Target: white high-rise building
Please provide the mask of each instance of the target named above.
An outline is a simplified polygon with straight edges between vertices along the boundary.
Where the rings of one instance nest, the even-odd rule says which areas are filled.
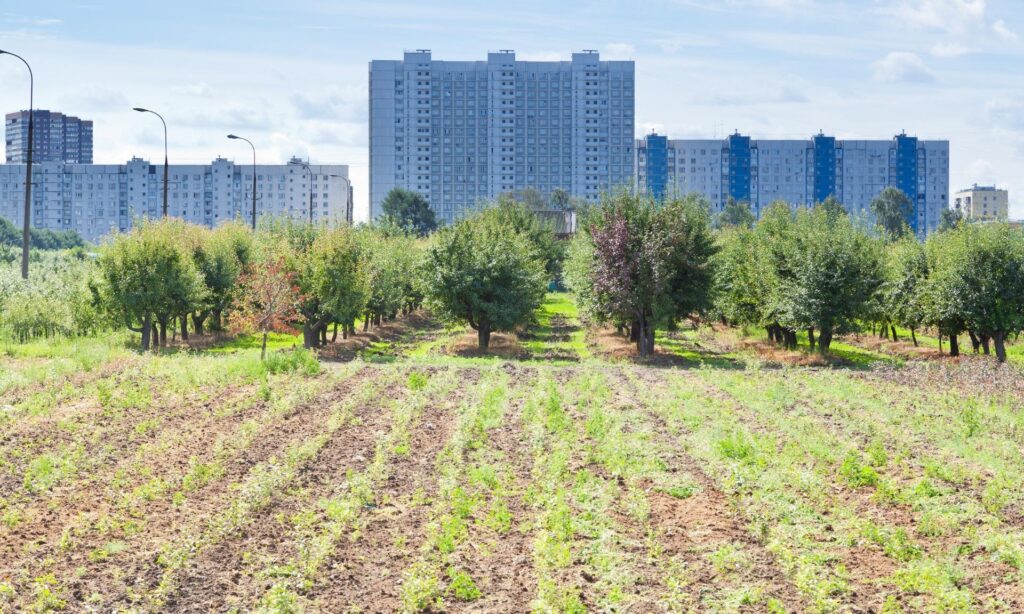
[[[390,190],[399,187],[420,193],[427,199],[439,220],[450,223],[480,203],[504,193],[533,189],[547,197],[558,188],[581,200],[596,201],[604,191],[632,185],[634,157],[634,63],[630,61],[600,61],[597,51],[574,52],[570,61],[518,61],[513,51],[489,53],[486,61],[434,61],[428,49],[404,53],[404,60],[375,60],[370,63],[370,218],[381,215],[381,203]]]
[[[137,218],[159,218],[162,214],[163,190],[163,167],[136,158],[123,165],[93,165],[50,162],[33,165],[32,227],[56,230],[74,230],[88,241],[98,241],[111,232],[128,230]],[[352,222],[352,189],[347,165],[309,165],[294,157],[287,165],[256,165],[257,220],[263,216],[284,217],[321,223]],[[168,194],[169,215],[212,227],[226,220],[240,219],[246,223],[251,222],[253,166],[219,158],[208,165],[173,165],[169,167]],[[23,222],[25,165],[0,165],[0,214],[20,227]]]
[[[949,141],[925,141],[901,133],[890,140],[840,140],[821,134],[806,140],[753,140],[748,136],[734,134],[723,140],[671,140],[655,133],[637,141],[636,188],[659,198],[697,193],[705,197],[718,212],[730,198],[748,203],[756,215],[776,201],[782,200],[793,205],[813,205],[833,195],[849,212],[870,215],[870,203],[886,187],[896,187],[908,195],[914,205],[914,213],[908,224],[922,237],[937,228],[942,211],[949,203]]]
[[[1008,221],[1008,191],[1004,189],[999,189],[994,186],[980,186],[975,184],[971,187],[957,192],[954,197],[953,208],[959,211],[966,219],[982,221]]]

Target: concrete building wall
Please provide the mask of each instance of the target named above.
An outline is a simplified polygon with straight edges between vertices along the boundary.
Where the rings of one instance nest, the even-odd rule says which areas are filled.
[[[952,207],[960,211],[966,219],[990,221],[1008,221],[1008,191],[1004,189],[998,189],[994,186],[980,186],[976,184],[970,188],[958,192],[954,195]]]
[[[570,62],[519,62],[512,51],[489,52],[486,61],[435,61],[428,50],[406,52],[402,61],[378,60],[370,62],[370,218],[380,216],[382,201],[391,189],[399,187],[420,193],[429,201],[439,219],[450,224],[483,202],[504,193],[533,189],[547,197],[558,188],[577,198],[596,201],[604,191],[632,185],[634,157],[634,63],[601,61],[597,52],[574,53]]]
[[[33,111],[33,162],[59,162],[89,164],[93,163],[93,122],[57,112],[37,109]],[[5,118],[5,129],[6,163],[27,163],[29,111],[21,111],[7,114]]]
[[[696,192],[706,198],[714,211],[720,211],[730,198],[747,201],[756,215],[776,201],[805,206],[820,202],[830,195],[834,196],[852,213],[870,217],[870,202],[888,186],[903,188],[914,203],[915,213],[909,223],[921,237],[937,228],[942,211],[949,204],[949,141],[923,141],[901,134],[891,140],[839,140],[820,134],[805,140],[748,140],[740,134],[721,140],[668,140],[668,164],[667,195],[674,197]],[[636,141],[637,190],[650,193],[654,188],[648,176],[651,165],[650,146],[660,147],[655,134]]]
[[[87,241],[97,241],[110,232],[128,230],[136,218],[159,218],[162,214],[163,166],[136,158],[123,165],[91,165],[50,162],[33,165],[32,226],[40,228],[77,230]],[[257,219],[267,216],[309,220],[311,191],[315,223],[352,222],[352,194],[347,165],[311,165],[312,178],[303,162],[297,159],[285,165],[256,165]],[[251,220],[253,166],[219,158],[209,165],[171,165],[168,174],[168,207],[170,215],[211,227],[228,220],[241,219],[247,223]],[[20,227],[23,221],[25,165],[0,165],[0,214]]]

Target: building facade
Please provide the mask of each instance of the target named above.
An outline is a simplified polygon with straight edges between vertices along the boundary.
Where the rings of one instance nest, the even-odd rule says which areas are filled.
[[[870,202],[887,186],[897,187],[910,197],[914,205],[914,213],[909,223],[920,237],[937,228],[942,210],[949,206],[949,141],[924,141],[901,133],[890,140],[840,140],[820,133],[807,140],[755,140],[737,133],[724,139],[704,140],[672,140],[653,134],[636,141],[636,189],[660,197],[696,193],[705,197],[717,212],[731,199],[747,202],[756,215],[774,202],[781,200],[794,205],[812,205],[834,195],[850,213],[870,215]]]
[[[33,162],[59,162],[81,164],[93,164],[93,122],[55,112],[44,110],[33,110],[32,115],[34,120],[33,131]],[[6,163],[22,164],[27,162],[29,115],[28,110],[7,114],[5,120],[6,142]]]
[[[162,215],[163,167],[137,158],[122,165],[91,165],[50,162],[33,165],[32,226],[40,228],[76,231],[88,241],[97,242],[110,232],[127,231],[138,218],[157,218]],[[312,218],[315,223],[352,222],[352,190],[347,165],[308,165],[297,158],[284,165],[256,165],[257,219],[267,216],[309,220],[312,194]],[[169,215],[211,227],[227,220],[240,219],[247,223],[251,220],[253,166],[219,158],[208,165],[173,165],[169,167],[168,196]],[[23,223],[25,165],[0,165],[0,214],[20,227]]]
[[[998,189],[994,186],[979,186],[975,184],[970,188],[959,191],[953,196],[953,208],[961,212],[964,218],[969,220],[990,221],[1008,221],[1008,190]]]
[[[635,90],[633,61],[601,61],[597,52],[572,53],[571,61],[518,61],[513,50],[489,53],[486,61],[434,61],[428,49],[404,53],[404,60],[370,61],[370,219],[381,215],[381,203],[390,190],[397,187],[417,192],[426,198],[439,219],[449,224],[482,202],[503,193],[534,189],[547,198],[558,188],[577,198],[595,202],[602,192],[633,184]]]

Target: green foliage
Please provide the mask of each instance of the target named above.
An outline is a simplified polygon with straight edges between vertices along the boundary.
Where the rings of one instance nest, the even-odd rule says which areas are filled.
[[[450,581],[448,589],[456,599],[463,602],[474,601],[481,596],[481,592],[469,574],[453,567],[448,570],[448,574]]]
[[[435,315],[451,323],[468,324],[478,332],[481,348],[487,348],[491,331],[511,331],[531,320],[534,311],[542,302],[546,287],[546,277],[543,257],[529,237],[504,222],[500,214],[482,212],[439,232],[427,252],[423,271],[428,304]]]
[[[84,248],[87,244],[75,230],[55,230],[36,228],[31,228],[29,241],[30,249],[47,250],[68,250],[76,248]],[[0,217],[0,247],[10,246],[19,248],[23,247],[23,230],[17,228],[6,218]]]
[[[544,261],[545,270],[550,280],[558,279],[561,274],[563,262],[565,258],[566,246],[564,242],[556,238],[553,224],[538,217],[537,210],[526,203],[520,202],[504,195],[480,213],[492,223],[508,227],[514,232],[523,236],[531,243]]]
[[[884,281],[880,291],[880,300],[888,320],[899,326],[914,330],[921,327],[925,318],[922,288],[928,276],[928,260],[923,245],[913,238],[908,236],[894,242],[888,246],[884,270]]]
[[[638,351],[643,356],[654,350],[654,329],[672,327],[678,318],[709,308],[713,276],[711,258],[717,249],[713,239],[706,205],[699,199],[672,200],[660,205],[648,197],[620,193],[603,201],[601,205],[586,214],[570,251],[570,261],[567,267],[567,282],[576,294],[581,313],[592,320],[630,326],[635,330]]]
[[[315,355],[307,349],[302,348],[291,350],[274,352],[267,355],[265,363],[267,371],[272,374],[295,372],[308,376],[316,375],[321,371],[321,366]]]
[[[997,356],[1001,362],[1006,360],[1005,342],[1008,338],[1024,330],[1024,234],[1002,223],[961,225],[952,230],[931,236],[926,246],[930,275],[922,291],[927,322],[940,327],[948,334],[957,334],[965,328],[990,337],[995,343]]]
[[[188,313],[207,298],[208,292],[190,252],[185,249],[180,238],[188,232],[188,226],[179,220],[167,219],[155,222],[145,222],[130,233],[116,236],[110,244],[105,247],[99,260],[100,278],[100,292],[105,299],[105,303],[120,322],[143,335],[142,349],[148,349],[149,328],[155,319],[164,321]]]
[[[748,202],[744,201],[737,201],[730,197],[722,211],[715,217],[715,227],[720,229],[729,228],[751,228],[756,222],[756,217],[752,211]]]
[[[876,223],[880,230],[890,239],[897,239],[910,233],[910,222],[913,215],[913,204],[908,196],[895,187],[887,187],[871,202],[870,208],[875,218]]]
[[[394,188],[386,195],[382,205],[383,216],[391,223],[408,232],[421,236],[425,236],[435,230],[438,226],[434,213],[426,199],[418,193],[400,188]]]

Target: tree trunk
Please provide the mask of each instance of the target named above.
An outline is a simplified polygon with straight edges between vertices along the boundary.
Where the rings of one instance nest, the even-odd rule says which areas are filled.
[[[979,339],[984,355],[990,355],[990,336],[985,334],[979,334]]]
[[[489,324],[485,322],[481,322],[478,327],[478,348],[481,350],[487,350],[489,347],[489,343],[491,332]]]
[[[223,330],[222,323],[222,309],[217,309],[213,311],[212,331],[213,330],[218,332]]]
[[[899,341],[896,328],[893,324],[891,327],[892,337],[893,342],[897,342]]]
[[[147,314],[143,319],[142,325],[139,331],[141,334],[141,349],[144,353],[149,350],[151,346],[152,322],[151,315]]]
[[[167,343],[167,317],[158,317],[159,335],[159,342],[161,347],[165,347]]]
[[[1007,359],[1005,345],[1005,334],[1001,331],[996,331],[992,337],[995,348],[995,352],[999,363],[1005,363]]]
[[[979,353],[981,343],[978,337],[973,330],[968,329],[968,333],[971,343],[973,351],[975,354]]]
[[[630,342],[639,343],[640,325],[638,321],[634,319],[631,324],[630,329],[629,338]]]
[[[303,324],[303,347],[307,349],[312,349],[317,346],[319,337],[319,322],[310,322],[308,321]]]
[[[949,354],[952,358],[960,355],[958,336],[957,334],[951,334],[949,337]]]
[[[914,347],[918,347],[918,342],[916,338],[915,328],[911,328],[910,330],[913,343]]]
[[[364,314],[364,321],[363,332],[367,332],[369,328],[370,322],[370,316],[369,312],[368,312]]]
[[[646,317],[641,317],[637,323],[637,345],[638,353],[641,357],[645,357],[651,354],[654,349],[654,329],[651,323]]]
[[[267,342],[268,336],[268,332],[264,331],[262,335],[261,352],[261,361],[265,361]]]
[[[327,341],[327,323],[322,323],[319,327],[319,345],[322,346],[326,345]]]
[[[813,326],[807,329],[809,345],[812,352],[815,348],[816,343],[815,340],[815,330]]]
[[[192,318],[194,331],[196,335],[201,336],[205,334],[204,326],[205,320],[207,316],[205,313],[201,314],[193,313]]]
[[[186,341],[190,338],[188,337],[187,322],[188,318],[187,315],[182,315],[180,318],[181,336],[182,340]]]
[[[823,328],[820,332],[818,343],[818,352],[823,356],[829,355],[833,333],[831,329],[827,328]]]
[[[331,343],[332,343],[336,342],[338,334],[338,322],[334,322],[333,325],[333,333],[331,339]]]
[[[942,341],[943,339],[943,336],[941,332],[939,332],[938,337],[938,341],[940,353],[941,355],[943,347]]]

